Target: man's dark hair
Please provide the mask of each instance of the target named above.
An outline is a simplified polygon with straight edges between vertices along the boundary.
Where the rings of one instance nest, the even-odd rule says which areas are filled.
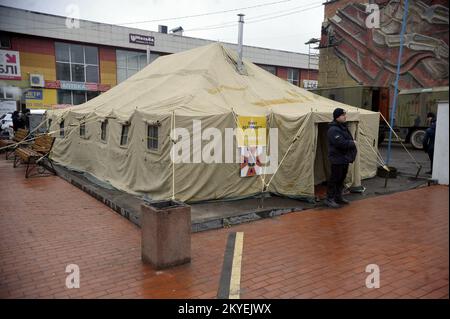
[[[340,108],[336,108],[333,112],[333,120],[335,120],[342,115],[346,113],[344,109]]]

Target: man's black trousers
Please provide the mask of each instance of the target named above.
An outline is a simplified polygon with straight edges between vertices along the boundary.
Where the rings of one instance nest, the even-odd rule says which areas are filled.
[[[433,162],[434,152],[434,148],[430,148],[427,152],[428,155],[431,163],[431,172],[433,168]]]
[[[344,187],[344,183],[348,170],[349,164],[331,164],[331,174],[327,183],[327,198],[331,200],[338,200],[342,198],[342,194]]]

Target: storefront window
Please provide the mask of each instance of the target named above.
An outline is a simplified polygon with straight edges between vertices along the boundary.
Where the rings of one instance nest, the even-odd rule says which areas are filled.
[[[142,69],[147,66],[147,56],[146,52],[142,52],[122,50],[116,50],[117,70],[117,77],[118,83],[123,81],[130,77]],[[150,58],[151,62],[155,60],[159,55],[151,53]]]
[[[66,62],[70,62],[70,55],[69,50],[70,46],[69,44],[61,43],[56,42],[55,45],[56,57],[56,61]]]
[[[98,96],[99,94],[99,92],[87,91],[89,92],[86,92],[87,97],[87,101],[88,101]]]
[[[98,73],[98,66],[88,65],[86,67],[86,82],[98,83],[99,82]]]
[[[91,91],[80,91],[62,90],[58,90],[57,94],[58,100],[58,104],[67,104],[78,105],[90,100],[94,98],[99,95],[99,92]]]
[[[288,74],[287,78],[288,82],[297,86],[299,85],[299,71],[300,70],[296,69],[289,68],[288,70]]]
[[[117,50],[116,53],[117,67],[119,68],[126,69],[127,66],[126,61],[127,56],[125,52],[121,50]]]
[[[70,74],[70,64],[68,63],[61,63],[57,62],[56,65],[57,65],[56,69],[57,73],[57,78],[58,80],[69,81],[71,80]]]
[[[85,63],[87,64],[98,65],[98,51],[96,47],[92,47],[86,46],[84,47],[85,53]]]
[[[55,44],[56,66],[57,80],[99,83],[98,49],[96,47],[65,43],[57,42]]]
[[[275,66],[263,65],[259,65],[260,67],[269,72],[273,74],[274,75],[276,75],[276,68]]]
[[[58,90],[57,94],[58,100],[58,104],[72,104],[72,100],[71,91],[63,90]]]
[[[85,82],[84,65],[78,64],[71,64],[72,72],[72,77],[71,79],[72,81]]]
[[[71,63],[77,63],[84,64],[84,59],[83,46],[79,45],[75,45],[71,44],[70,47]]]
[[[147,64],[147,56],[145,55],[140,55],[139,58],[139,69],[143,69]]]
[[[74,91],[72,92],[73,98],[73,105],[78,105],[86,102],[87,101],[86,96],[86,92],[84,91]]]
[[[118,83],[120,83],[127,79],[127,72],[126,68],[119,68],[118,66],[117,71],[117,79]]]
[[[139,69],[139,55],[135,54],[134,54],[127,56],[127,65],[128,69],[137,70]]]
[[[14,97],[14,93],[10,90],[5,90],[5,98],[8,99],[13,99]]]
[[[136,69],[131,69],[127,70],[127,74],[129,78],[130,77],[138,72],[138,70]]]
[[[5,34],[1,34],[0,32],[0,48],[5,49],[7,49],[11,48],[11,40],[9,36]]]
[[[15,99],[18,91],[17,88],[10,86],[3,86],[5,87],[0,87],[0,99]]]

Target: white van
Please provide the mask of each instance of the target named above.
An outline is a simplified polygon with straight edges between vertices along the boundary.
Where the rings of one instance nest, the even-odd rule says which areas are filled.
[[[11,138],[13,134],[13,130],[12,128],[13,124],[12,119],[12,112],[8,112],[0,116],[0,138]]]

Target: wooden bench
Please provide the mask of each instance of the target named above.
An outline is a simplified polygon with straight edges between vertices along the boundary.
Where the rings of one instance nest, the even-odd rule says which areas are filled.
[[[54,142],[55,138],[47,134],[43,134],[35,137],[34,141],[29,147],[23,148],[18,148],[15,150],[14,165],[15,168],[21,162],[27,166],[25,177],[27,178],[32,176],[30,173],[39,166],[40,166],[44,169],[40,172],[38,167],[38,173],[33,175],[40,175],[44,176],[45,168],[56,176],[56,172],[53,166],[53,164],[49,157],[49,154]],[[44,162],[44,158],[49,162],[50,166],[46,166]]]
[[[14,134],[14,135],[12,139],[4,139],[0,140],[0,148],[5,148],[5,158],[9,160],[9,156],[17,147],[26,145],[25,143],[21,143],[19,142],[23,142],[26,138],[30,132],[26,129],[18,129]]]

